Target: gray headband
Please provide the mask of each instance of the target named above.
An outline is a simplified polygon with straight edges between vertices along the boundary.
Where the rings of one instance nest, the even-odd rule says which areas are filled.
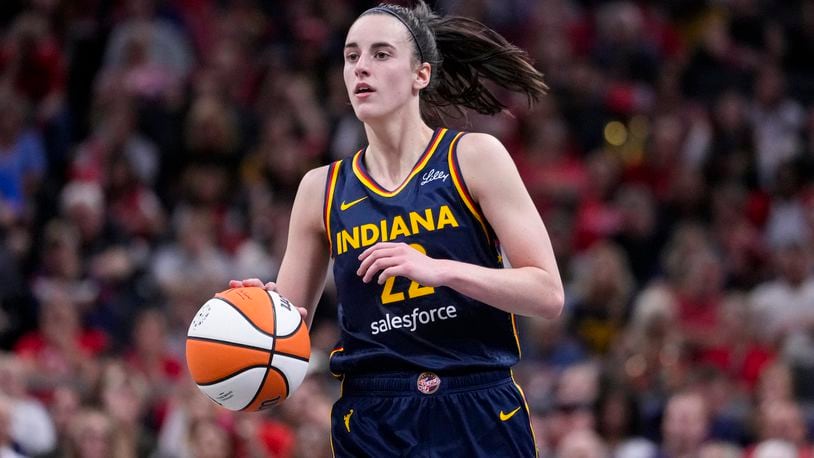
[[[395,12],[389,9],[382,7],[375,7],[367,10],[362,15],[379,12],[388,14],[400,21],[405,27],[408,31],[412,38],[415,44],[417,50],[419,54],[420,62],[421,63],[425,62],[424,61],[423,53],[420,45],[416,38],[416,37],[411,28],[403,18]]]

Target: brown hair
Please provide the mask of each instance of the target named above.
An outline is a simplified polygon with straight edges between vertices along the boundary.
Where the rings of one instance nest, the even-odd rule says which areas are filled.
[[[433,12],[423,0],[418,0],[413,8],[383,3],[364,12],[362,16],[370,14],[388,14],[395,17],[406,26],[414,44],[414,58],[418,61],[428,62],[433,70],[430,84],[420,93],[422,114],[426,120],[442,121],[446,115],[464,116],[466,107],[482,114],[493,115],[507,108],[483,82],[489,81],[505,89],[526,94],[530,106],[547,91],[543,76],[532,64],[531,59],[525,51],[510,43],[501,35],[487,26],[473,19],[459,16],[441,16]]]

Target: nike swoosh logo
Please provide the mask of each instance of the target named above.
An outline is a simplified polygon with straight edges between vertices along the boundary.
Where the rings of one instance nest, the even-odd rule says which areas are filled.
[[[340,207],[340,211],[344,211],[357,204],[368,198],[368,196],[364,196],[364,197],[358,199],[347,203],[344,201],[341,202]]]
[[[501,410],[499,414],[500,420],[504,422],[510,419],[519,411],[521,407],[517,407],[517,408],[507,414],[505,413]]]

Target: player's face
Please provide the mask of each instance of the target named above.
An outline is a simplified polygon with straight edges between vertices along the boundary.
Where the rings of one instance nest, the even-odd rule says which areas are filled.
[[[370,14],[360,18],[351,26],[346,39],[344,53],[344,80],[351,103],[358,118],[364,122],[379,119],[404,107],[410,100],[418,95],[418,89],[413,51],[414,46],[404,25],[396,19],[383,14]]]

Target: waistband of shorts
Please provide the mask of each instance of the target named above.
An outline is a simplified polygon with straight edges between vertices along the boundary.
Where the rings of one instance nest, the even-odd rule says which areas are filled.
[[[479,389],[513,381],[511,372],[507,369],[484,371],[465,373],[446,374],[441,372],[421,371],[402,373],[389,373],[354,375],[346,374],[342,382],[342,389],[343,395],[434,395]],[[419,388],[419,379],[432,381],[434,376],[439,381],[437,389],[431,392],[422,392]]]

